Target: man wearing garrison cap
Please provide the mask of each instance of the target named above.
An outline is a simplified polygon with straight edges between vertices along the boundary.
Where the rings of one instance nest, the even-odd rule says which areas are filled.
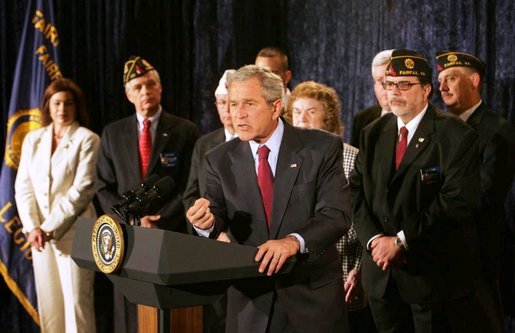
[[[221,122],[223,127],[216,130],[201,137],[197,142],[194,149],[191,163],[191,167],[187,187],[183,197],[184,203],[186,210],[194,204],[195,200],[205,195],[206,176],[203,171],[205,161],[204,156],[208,151],[217,146],[236,137],[237,135],[233,126],[231,116],[229,111],[228,94],[226,85],[227,77],[236,71],[233,69],[229,69],[224,72],[214,93],[215,99],[215,105]]]
[[[206,188],[205,155],[208,151],[217,146],[232,139],[237,137],[229,110],[227,83],[227,77],[236,71],[233,69],[229,69],[224,72],[214,93],[215,99],[215,104],[222,127],[203,136],[196,142],[191,161],[191,165],[187,187],[183,196],[184,205],[187,211],[192,206],[197,199],[205,196]],[[221,299],[210,305],[204,306],[204,325],[205,331],[214,332],[225,332],[225,326],[227,298],[225,294]],[[226,232],[222,232],[217,239],[223,241],[229,242],[230,240]],[[196,233],[188,222],[189,232]]]
[[[477,57],[466,53],[453,51],[439,51],[436,57],[441,96],[448,109],[476,130],[479,138],[479,149],[481,164],[481,204],[478,218],[480,239],[481,267],[485,282],[485,286],[478,291],[478,306],[482,308],[488,319],[482,322],[484,332],[503,332],[502,311],[500,295],[510,295],[510,290],[499,293],[499,280],[501,272],[512,267],[513,263],[503,259],[503,244],[510,238],[505,236],[512,232],[506,225],[504,213],[504,205],[508,193],[511,187],[515,166],[515,130],[509,122],[489,109],[481,97],[481,89],[484,83],[485,69],[485,63]],[[506,249],[513,248],[513,241],[506,244]],[[505,300],[513,304],[513,300]]]
[[[368,292],[371,307],[376,325],[380,332],[476,332],[469,301],[478,275],[478,252],[476,227],[474,218],[479,204],[479,168],[477,135],[473,129],[455,117],[428,103],[432,91],[432,72],[425,57],[411,50],[394,50],[386,68],[384,85],[392,113],[384,116],[363,130],[355,172],[350,177],[354,223],[358,237],[367,250],[363,257],[363,283]]]
[[[136,112],[132,115],[114,122],[106,126],[103,132],[97,166],[97,195],[105,213],[111,213],[111,207],[120,199],[122,194],[137,187],[149,176],[155,174],[161,177],[171,176],[175,183],[173,197],[165,202],[160,203],[153,214],[141,218],[141,226],[146,227],[159,228],[182,232],[186,231],[184,212],[181,196],[186,186],[193,147],[198,137],[197,127],[190,121],[169,114],[160,106],[162,87],[158,72],[152,65],[140,57],[131,56],[124,65],[123,81],[127,98],[134,105]],[[135,305],[126,301],[124,297],[115,290],[115,332],[137,332],[137,314]]]

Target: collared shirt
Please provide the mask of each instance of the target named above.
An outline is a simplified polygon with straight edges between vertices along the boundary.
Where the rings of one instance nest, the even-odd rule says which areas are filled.
[[[409,144],[415,133],[421,121],[427,110],[429,104],[426,105],[419,114],[412,119],[405,125],[402,120],[398,117],[397,118],[398,136],[402,127],[406,127],[408,131],[407,146]],[[397,234],[406,250],[408,249],[407,241],[403,230],[400,230]],[[383,234],[374,235],[368,242],[366,246],[367,250],[370,250],[370,246],[373,240],[379,237],[383,236]]]
[[[463,121],[467,122],[470,117],[479,106],[482,102],[482,100],[480,100],[477,104],[473,106],[459,115],[459,119],[460,117]]]
[[[261,146],[266,145],[270,150],[268,157],[268,162],[275,178],[275,175],[279,152],[284,132],[284,124],[279,117],[277,126],[270,138],[264,143],[258,143],[252,140],[248,142],[255,162],[255,166],[256,176],[257,177],[259,162],[257,151]],[[299,253],[307,253],[308,249],[306,248],[304,239],[297,233],[288,234],[296,237],[300,244]],[[210,229],[206,230],[201,230],[194,226],[194,228],[198,234],[205,237],[209,237],[209,235],[214,229],[214,224]]]
[[[161,106],[160,105],[159,109],[153,116],[148,118],[151,122],[150,130],[153,144],[155,141],[155,137],[157,128],[162,110]],[[137,119],[138,125],[138,138],[141,133],[144,127],[143,122],[146,118],[143,116],[136,112]]]
[[[421,112],[406,124],[404,124],[402,120],[398,117],[397,120],[398,134],[399,136],[400,130],[402,127],[406,127],[408,131],[407,146],[410,142],[414,135],[419,124],[426,112],[428,107],[427,103],[426,105]]]
[[[383,109],[382,108],[380,116],[382,117],[383,116],[391,112],[391,111]]]
[[[257,151],[261,146],[266,145],[270,150],[268,157],[268,162],[275,178],[278,156],[284,132],[284,125],[281,118],[279,118],[277,127],[271,137],[264,143],[260,144],[254,141],[249,141],[250,148],[255,162],[255,166],[256,174],[257,175],[259,163],[259,160]],[[308,249],[306,248],[304,238],[297,233],[292,233],[288,235],[294,236],[299,241],[300,245],[299,253],[307,253]]]
[[[233,139],[238,137],[237,133],[232,134],[225,128],[224,127],[225,141],[226,142],[227,142]]]
[[[278,155],[281,144],[284,131],[284,125],[280,117],[278,120],[278,124],[274,132],[268,140],[264,143],[260,144],[252,140],[249,143],[255,163],[256,176],[259,164],[259,160],[257,151],[261,146],[265,145],[269,148],[270,152],[268,156],[268,162],[275,178],[276,165],[277,166]]]

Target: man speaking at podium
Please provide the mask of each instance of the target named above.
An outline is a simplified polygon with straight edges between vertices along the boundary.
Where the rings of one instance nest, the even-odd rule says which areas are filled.
[[[122,194],[137,187],[149,176],[155,174],[161,177],[170,176],[175,184],[175,190],[171,199],[155,215],[141,216],[141,227],[154,227],[182,232],[186,232],[186,224],[181,196],[186,186],[193,147],[198,137],[197,127],[190,121],[169,114],[160,106],[162,89],[159,75],[152,65],[140,57],[133,56],[125,63],[123,81],[127,98],[135,106],[136,114],[109,124],[103,131],[97,167],[97,195],[105,213],[111,213],[111,207],[120,200]],[[137,332],[137,322],[136,305],[130,303],[120,296],[116,296],[117,291],[115,288],[115,332]]]
[[[228,229],[239,244],[259,247],[255,259],[260,264],[259,271],[267,276],[261,278],[236,282],[228,289],[227,332],[348,332],[341,270],[335,244],[350,227],[350,214],[349,195],[342,167],[342,143],[340,138],[326,132],[294,128],[281,119],[283,85],[279,76],[264,68],[248,64],[229,76],[228,83],[230,111],[238,137],[221,145],[206,154],[206,198],[199,198],[185,215],[198,233],[205,237],[216,238],[220,232]],[[287,259],[294,256],[298,260],[290,274],[276,275]]]

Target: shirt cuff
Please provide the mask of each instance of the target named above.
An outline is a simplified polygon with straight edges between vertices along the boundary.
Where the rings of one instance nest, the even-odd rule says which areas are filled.
[[[366,246],[367,251],[370,251],[370,248],[372,241],[384,235],[384,234],[381,233],[376,235],[371,238],[370,239],[367,243]]]
[[[402,229],[401,231],[397,233],[397,235],[401,241],[401,242],[403,245],[406,251],[407,249],[408,251],[408,246],[406,238],[404,233]]]
[[[193,229],[197,232],[197,234],[203,237],[209,238],[211,233],[214,229],[214,222],[212,226],[212,227],[206,230],[200,229],[193,225]]]
[[[293,236],[299,241],[300,245],[300,247],[299,252],[303,254],[309,252],[305,245],[305,242],[303,238],[297,233],[292,233],[287,236]]]

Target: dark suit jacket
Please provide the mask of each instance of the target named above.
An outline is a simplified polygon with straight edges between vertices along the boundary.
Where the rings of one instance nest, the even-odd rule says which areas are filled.
[[[515,166],[515,128],[505,119],[491,111],[486,104],[482,103],[466,122],[477,131],[479,139],[479,148],[481,164],[481,202],[479,218],[479,226],[480,242],[486,278],[493,281],[498,280],[501,267],[502,249],[505,231],[504,203],[511,187]]]
[[[286,310],[290,322],[298,332],[321,331],[335,331],[334,327],[344,328],[344,305],[341,279],[342,273],[334,243],[350,228],[350,210],[348,189],[342,167],[342,139],[323,131],[298,129],[284,123],[284,133],[278,158],[274,181],[274,197],[271,216],[271,231],[268,230],[257,181],[254,159],[248,142],[235,139],[211,150],[206,156],[207,196],[211,203],[211,211],[215,216],[216,225],[215,230],[229,230],[238,243],[253,246],[261,245],[270,239],[280,239],[294,232],[300,234],[305,241],[309,254],[299,255],[297,263],[289,275],[237,283],[229,295],[227,331],[238,331],[265,332],[272,303],[272,293],[277,291],[277,300]],[[246,319],[259,317],[258,312],[262,315],[259,320],[245,324]],[[310,311],[304,311],[305,307],[310,307]]]
[[[157,127],[148,169],[147,176],[154,174],[161,176],[171,176],[175,183],[175,189],[173,197],[165,203],[161,202],[155,205],[163,207],[155,212],[162,216],[158,224],[160,228],[177,231],[186,232],[186,226],[182,196],[185,189],[190,166],[192,150],[198,137],[198,131],[196,125],[189,121],[169,114],[163,110]],[[111,213],[111,208],[120,198],[123,193],[136,187],[143,182],[140,175],[138,144],[137,119],[135,114],[131,116],[111,123],[103,131],[97,167],[97,177],[96,186],[99,199],[105,213]]]
[[[473,288],[474,277],[478,276],[478,245],[476,225],[474,216],[479,206],[479,168],[477,136],[474,130],[456,117],[429,105],[407,149],[398,171],[394,171],[395,150],[397,131],[397,118],[392,114],[386,115],[363,130],[361,138],[361,147],[354,171],[350,176],[354,225],[361,243],[365,246],[372,237],[378,234],[394,236],[403,229],[409,247],[407,254],[408,264],[399,269],[389,269],[383,272],[373,261],[369,252],[363,255],[363,283],[368,292],[375,297],[383,296],[389,277],[395,280],[402,300],[409,303],[426,303],[463,296]]]
[[[196,143],[192,154],[191,165],[187,186],[183,196],[184,205],[186,210],[193,205],[194,202],[199,198],[205,196],[206,178],[204,170],[205,168],[205,154],[213,148],[225,142],[225,133],[223,127],[201,137]]]
[[[359,149],[360,140],[360,136],[362,129],[372,122],[380,117],[382,109],[380,105],[378,104],[372,106],[365,109],[361,110],[354,115],[352,125],[352,129],[350,145],[351,145]]]

